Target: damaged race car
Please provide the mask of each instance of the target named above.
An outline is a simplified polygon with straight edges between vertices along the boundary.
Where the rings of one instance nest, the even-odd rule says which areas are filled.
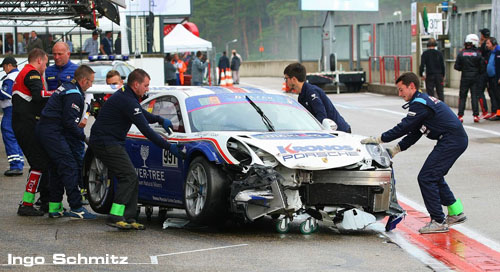
[[[130,128],[125,145],[139,178],[139,203],[146,205],[146,215],[150,218],[153,206],[159,206],[161,212],[165,213],[165,208],[183,208],[191,222],[199,224],[217,223],[228,218],[234,218],[248,222],[268,215],[276,219],[276,228],[281,233],[288,232],[291,220],[301,220],[300,231],[306,234],[316,231],[319,220],[328,226],[344,230],[358,230],[387,216],[391,216],[385,229],[390,230],[400,221],[404,211],[397,203],[394,178],[389,155],[381,145],[360,144],[361,136],[332,130],[331,126],[324,127],[292,97],[276,92],[253,88],[189,87],[159,87],[150,89],[150,97],[141,103],[143,109],[171,120],[173,124],[173,132],[169,135],[163,130],[163,136],[170,142],[182,145],[187,155],[186,160],[179,160],[168,151],[160,148],[144,137],[134,125]],[[89,149],[86,154],[84,165],[84,181],[88,190],[88,199],[93,210],[99,213],[109,213],[116,184],[114,177]],[[160,132],[163,128],[153,124],[154,129]]]

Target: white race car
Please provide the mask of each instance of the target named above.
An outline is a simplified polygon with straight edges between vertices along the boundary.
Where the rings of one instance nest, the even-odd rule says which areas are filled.
[[[151,215],[153,205],[163,208],[184,208],[191,222],[206,224],[231,217],[246,221],[252,221],[269,214],[277,220],[277,231],[288,232],[290,220],[301,218],[301,232],[310,233],[316,229],[318,220],[337,228],[352,230],[361,229],[387,215],[397,217],[405,213],[397,203],[390,157],[382,146],[360,144],[362,136],[335,131],[323,126],[293,98],[277,92],[251,88],[196,87],[158,87],[151,90],[150,97],[141,104],[145,110],[171,120],[175,129],[171,135],[163,134],[169,142],[181,144],[188,155],[185,160],[179,160],[167,151],[154,145],[133,125],[128,134],[126,148],[136,169],[139,179],[139,202],[147,206],[147,216]],[[84,180],[88,188],[90,206],[97,212],[108,213],[112,202],[114,181],[112,176],[88,149],[85,160]],[[163,130],[157,125],[152,125],[158,131]]]

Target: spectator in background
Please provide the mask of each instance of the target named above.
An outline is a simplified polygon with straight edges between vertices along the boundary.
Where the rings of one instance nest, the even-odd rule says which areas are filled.
[[[187,68],[185,62],[180,59],[178,54],[174,54],[173,58],[172,63],[176,68],[177,69],[176,74],[176,80],[177,80],[176,84],[180,86],[180,85],[184,85],[184,73],[186,72]]]
[[[194,86],[200,86],[202,85],[204,72],[209,62],[207,59],[207,62],[203,63],[201,59],[202,55],[201,51],[197,51],[196,56],[196,57],[193,62],[192,67],[192,74],[191,85]]]
[[[48,35],[46,42],[44,46],[47,53],[51,53],[52,51],[52,49],[55,43],[54,40],[53,35]]]
[[[177,70],[175,66],[172,63],[172,55],[168,54],[167,55],[165,58],[164,67],[164,72],[165,82],[170,86],[175,86],[176,84],[176,74]]]
[[[66,36],[63,36],[63,41],[67,42],[65,43],[68,44],[70,54],[71,53],[73,53],[74,47],[72,42],[68,37],[68,35],[64,35]]]
[[[92,32],[92,37],[89,38],[85,40],[82,51],[82,53],[88,53],[89,57],[90,56],[98,55],[99,51],[98,50],[99,48],[97,39],[99,34],[100,33],[96,30]]]
[[[100,52],[103,55],[111,55],[113,54],[112,45],[113,47],[112,38],[112,32],[110,31],[106,31],[105,34],[105,36],[101,39]]]
[[[484,92],[486,87],[491,101],[492,102],[494,100],[490,98],[494,95],[491,93],[492,89],[488,85],[488,76],[485,68],[484,71],[480,76],[478,82],[478,98],[479,104],[482,110],[482,114],[479,118],[488,119],[496,115],[494,112],[488,113],[488,103],[486,102],[486,98]],[[486,41],[490,36],[490,30],[486,28],[480,30],[480,38],[479,45],[480,43],[479,50],[484,60],[485,60],[485,66],[490,56],[490,50],[486,46]],[[492,103],[492,109],[494,106]]]
[[[421,59],[421,63],[419,71],[420,76],[425,82],[426,90],[427,94],[431,96],[435,96],[435,90],[439,99],[444,102],[444,86],[445,68],[443,55],[440,51],[436,49],[437,43],[435,39],[431,37],[427,44],[427,50],[422,54]],[[423,73],[425,69],[425,77]]]
[[[6,37],[6,42],[4,43],[5,47],[5,54],[13,54],[14,52],[14,46],[13,35],[11,33],[7,33],[5,37]]]
[[[23,35],[20,33],[18,33],[17,36],[17,54],[25,54],[26,52],[26,44]]]
[[[232,52],[231,62],[231,66],[230,66],[232,74],[232,78],[234,82],[234,84],[239,84],[239,70],[241,63],[241,57],[237,54],[236,50],[233,49]]]
[[[31,37],[29,41],[28,40],[27,51],[28,53],[34,49],[34,48],[38,48],[42,50],[44,49],[42,40],[38,38],[37,34],[35,31],[31,31]]]
[[[497,42],[496,38],[490,36],[486,42],[486,47],[490,50],[490,54],[487,65],[488,83],[491,90],[492,97],[491,98],[492,107],[492,111],[495,115],[487,120],[496,121],[500,120],[500,66],[500,47]]]
[[[116,39],[115,38],[114,49],[115,54],[120,55],[121,53],[121,32],[119,32]]]
[[[226,69],[230,67],[229,60],[227,56],[226,55],[226,51],[224,51],[222,56],[219,59],[218,63],[219,73],[219,78],[218,83],[220,86],[221,80],[221,76],[222,72],[226,73]]]

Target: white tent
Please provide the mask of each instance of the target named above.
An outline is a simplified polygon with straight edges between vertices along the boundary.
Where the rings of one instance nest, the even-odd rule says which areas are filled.
[[[209,51],[212,47],[212,43],[203,39],[198,37],[189,31],[183,26],[179,23],[171,32],[164,37],[164,53],[180,52]]]

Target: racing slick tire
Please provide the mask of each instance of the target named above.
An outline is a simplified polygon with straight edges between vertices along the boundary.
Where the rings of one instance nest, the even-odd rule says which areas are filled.
[[[228,181],[220,169],[203,157],[200,156],[193,159],[190,165],[184,185],[184,199],[186,214],[192,223],[204,225],[216,223],[225,218],[227,214],[229,201],[228,200],[229,190]]]
[[[99,159],[94,156],[92,151],[89,148],[85,154],[83,170],[84,168],[83,176],[84,186],[86,187],[88,200],[91,207],[95,212],[102,214],[109,214],[113,200],[114,192],[113,183],[113,177],[108,174],[108,169]]]

